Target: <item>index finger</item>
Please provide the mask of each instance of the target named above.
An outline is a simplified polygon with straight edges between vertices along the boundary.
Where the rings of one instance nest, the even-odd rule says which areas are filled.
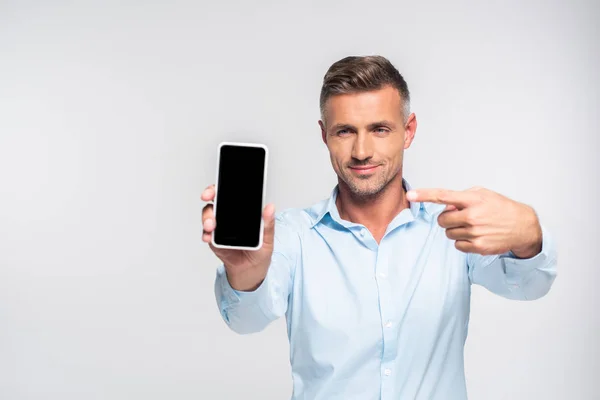
[[[452,205],[462,209],[476,202],[475,193],[463,191],[456,191],[445,189],[415,189],[407,192],[407,199],[411,201],[426,202],[430,202],[439,204]]]

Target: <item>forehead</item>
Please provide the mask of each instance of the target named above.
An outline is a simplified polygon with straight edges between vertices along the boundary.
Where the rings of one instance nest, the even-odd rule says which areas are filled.
[[[367,124],[376,120],[385,120],[402,119],[402,101],[400,95],[396,89],[390,86],[381,89],[372,91],[335,95],[329,98],[326,103],[324,112],[328,125],[339,123]]]

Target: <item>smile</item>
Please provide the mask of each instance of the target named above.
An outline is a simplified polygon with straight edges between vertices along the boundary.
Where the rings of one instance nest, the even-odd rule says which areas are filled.
[[[377,165],[375,166],[364,166],[354,167],[350,167],[351,170],[358,174],[362,174],[361,175],[365,174],[369,174],[375,171],[379,166]]]

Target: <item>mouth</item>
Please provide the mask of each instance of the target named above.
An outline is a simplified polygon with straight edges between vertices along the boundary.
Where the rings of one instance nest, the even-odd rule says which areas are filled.
[[[354,166],[348,167],[355,173],[361,175],[369,174],[374,172],[379,166],[380,165],[368,165],[366,166]]]

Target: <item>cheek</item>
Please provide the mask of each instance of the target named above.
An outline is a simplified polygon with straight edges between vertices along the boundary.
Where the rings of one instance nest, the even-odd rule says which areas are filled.
[[[379,153],[383,159],[387,160],[389,164],[390,163],[398,163],[402,161],[403,157],[403,153],[404,149],[403,146],[397,143],[393,142],[394,143],[389,143],[385,144],[379,148]]]
[[[403,148],[400,148],[398,151],[398,153],[396,153],[395,158],[398,162],[402,162],[403,158]]]
[[[330,143],[328,147],[328,148],[330,155],[331,160],[336,164],[341,164],[345,163],[345,162],[348,157],[344,148],[344,146],[338,143]]]
[[[337,172],[338,168],[338,165],[340,165],[342,161],[342,160],[339,159],[337,153],[331,150],[333,149],[329,148],[329,150],[330,160],[333,167]]]

